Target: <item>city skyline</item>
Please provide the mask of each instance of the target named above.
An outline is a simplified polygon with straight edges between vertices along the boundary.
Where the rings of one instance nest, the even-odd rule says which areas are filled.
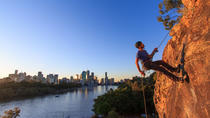
[[[134,46],[135,42],[141,40],[145,45],[145,49],[150,53],[156,47],[157,47],[167,32],[162,25],[162,24],[157,21],[159,1],[142,1],[138,0],[128,1],[114,0],[116,1],[99,0],[101,1],[89,0],[85,1],[79,0],[65,0],[61,2],[59,0],[51,1],[46,0],[46,1],[39,0],[35,1],[26,0],[20,1],[0,1],[0,26],[1,24],[0,31],[0,52],[1,56],[0,67],[0,78],[4,77],[13,72],[13,70],[17,69],[21,71],[26,71],[31,75],[33,75],[40,70],[44,73],[57,73],[64,78],[70,74],[74,75],[81,72],[83,70],[93,70],[100,79],[104,76],[104,72],[109,72],[109,75],[119,80],[139,75],[135,63],[135,58],[137,50]],[[165,41],[154,58],[154,60],[161,59],[164,45],[165,46],[167,41]]]
[[[17,75],[19,74],[21,75],[33,77],[47,78],[49,78],[47,77],[52,78],[48,76],[56,76],[57,79],[64,79],[62,78],[71,79],[76,79],[83,80],[83,74],[85,71],[85,78],[88,79],[90,79],[88,78],[92,76],[93,78],[94,79],[98,79],[100,80],[105,78],[108,79],[108,74],[107,72],[103,72],[105,73],[104,77],[100,78],[97,76],[94,75],[96,74],[92,71],[91,73],[86,73],[91,71],[89,70],[84,71],[84,69],[79,75],[79,73],[74,75],[70,75],[63,77],[64,76],[59,76],[59,74],[55,73],[51,73],[45,74],[41,71],[37,71],[37,73],[32,75],[31,75],[26,72],[19,71],[21,72],[18,71],[20,70],[17,70],[13,71],[14,73],[7,74],[9,75],[2,78],[0,78],[1,79],[2,79],[15,75],[13,74]],[[111,79],[113,78],[112,76]],[[125,79],[127,79],[126,77]]]

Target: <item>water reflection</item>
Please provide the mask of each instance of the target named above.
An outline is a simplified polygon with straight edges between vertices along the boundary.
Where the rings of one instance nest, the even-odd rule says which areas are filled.
[[[21,118],[89,118],[94,114],[91,110],[94,103],[94,99],[98,96],[103,94],[108,90],[111,88],[116,90],[117,86],[98,86],[96,87],[88,88],[86,87],[77,89],[70,92],[64,94],[58,95],[60,97],[54,97],[57,95],[51,95],[42,97],[38,97],[31,99],[22,100],[9,102],[5,103],[0,103],[0,114],[3,114],[3,111],[7,109],[11,109],[15,107],[19,107],[21,110]]]

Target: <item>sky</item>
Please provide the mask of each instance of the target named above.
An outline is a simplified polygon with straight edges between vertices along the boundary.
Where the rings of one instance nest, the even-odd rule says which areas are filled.
[[[163,38],[167,33],[162,24],[157,21],[158,11],[158,5],[160,1],[156,0],[0,0],[0,78],[7,77],[9,73],[14,73],[15,69],[17,69],[21,72],[25,72],[31,75],[35,75],[38,71],[42,71],[45,76],[50,73],[55,74],[59,74],[59,78],[68,77],[72,75],[79,74],[84,70],[89,70],[100,78],[104,77],[104,73],[108,71],[108,76],[118,79],[130,78],[134,76],[139,76],[135,63],[135,58],[137,50],[134,45],[137,41],[141,41],[145,44],[145,48],[150,54],[154,48],[157,47]],[[158,60],[162,58],[163,49],[167,42],[166,40],[161,46],[158,53],[155,55],[153,60]]]

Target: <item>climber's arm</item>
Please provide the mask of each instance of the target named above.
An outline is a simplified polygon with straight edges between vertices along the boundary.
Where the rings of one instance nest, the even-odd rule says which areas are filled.
[[[141,70],[138,62],[140,61],[138,60],[140,59],[136,58],[135,63],[138,70],[141,75],[145,76],[145,73]]]
[[[149,56],[148,54],[149,58],[152,58],[157,51],[158,53],[158,48],[155,48],[151,54]]]

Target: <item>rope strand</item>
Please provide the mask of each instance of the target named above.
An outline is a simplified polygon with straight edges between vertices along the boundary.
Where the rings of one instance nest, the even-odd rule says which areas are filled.
[[[169,34],[169,31],[162,40],[160,44],[159,44],[157,48],[161,48],[160,47],[164,41],[165,41]]]
[[[143,91],[144,103],[145,110],[146,118],[148,118],[147,113],[146,102],[144,90],[143,78],[141,78],[142,89]]]

